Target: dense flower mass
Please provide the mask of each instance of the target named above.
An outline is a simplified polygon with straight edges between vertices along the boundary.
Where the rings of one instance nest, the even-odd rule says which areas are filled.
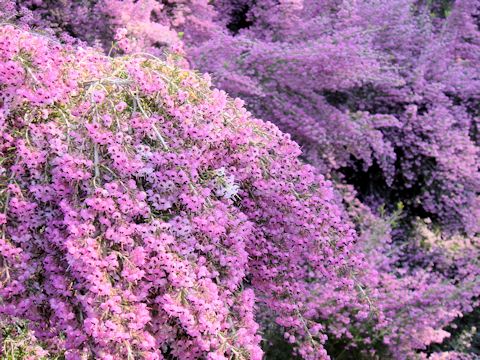
[[[478,306],[477,300],[480,289],[480,264],[478,260],[478,238],[466,238],[461,236],[443,237],[429,229],[427,221],[416,219],[411,234],[395,234],[399,229],[402,213],[401,205],[392,215],[383,214],[379,217],[372,214],[371,210],[356,199],[352,190],[347,188],[342,190],[348,203],[347,207],[352,219],[356,222],[359,236],[356,250],[364,254],[369,265],[361,278],[369,297],[371,307],[379,314],[375,320],[359,318],[351,319],[346,324],[354,323],[352,332],[356,337],[336,344],[336,348],[355,346],[366,350],[370,357],[405,359],[426,358],[424,354],[419,354],[413,350],[424,349],[429,345],[450,340],[451,334],[444,330],[454,319],[472,311],[472,306]],[[469,355],[449,354],[439,355],[449,359],[465,358],[470,359]],[[346,309],[346,314],[355,314],[355,303]]]
[[[334,307],[355,299],[354,282],[348,274],[355,272],[362,261],[349,255],[355,235],[336,203],[331,184],[298,160],[299,147],[273,125],[256,120],[244,109],[242,101],[229,99],[224,92],[209,89],[209,80],[174,67],[153,57],[133,56],[111,59],[91,50],[73,50],[11,26],[2,26],[0,33],[1,84],[2,88],[1,147],[2,204],[1,227],[2,281],[0,315],[29,321],[28,327],[52,350],[64,350],[67,359],[79,359],[89,356],[100,359],[161,358],[261,359],[259,323],[255,316],[256,304],[262,304],[265,316],[283,327],[304,358],[324,358],[322,325],[317,321],[328,307],[326,299],[335,296]]]
[[[108,53],[145,51],[158,55],[165,49],[186,55],[192,67],[211,74],[216,86],[245,100],[254,114],[279,126],[303,146],[303,156],[325,174],[333,172],[356,186],[361,196],[374,197],[389,204],[401,200],[412,215],[429,216],[450,231],[465,231],[471,235],[479,231],[480,203],[478,196],[480,185],[478,146],[478,115],[480,32],[478,28],[480,2],[476,0],[436,1],[397,0],[353,1],[312,0],[284,1],[219,0],[211,3],[204,0],[188,0],[165,2],[150,0],[135,1],[109,0],[69,2],[35,1],[17,1],[23,22],[103,47]],[[368,188],[358,177],[367,178],[370,184]]]
[[[0,0],[0,325],[3,351],[19,358],[72,359],[328,359],[473,359],[480,354],[479,312],[480,278],[480,135],[480,0],[181,0],[169,1],[147,0]],[[188,69],[197,69],[210,75],[199,75]]]
[[[236,32],[213,33],[208,40],[190,45],[189,54],[196,67],[211,73],[219,86],[246,99],[256,115],[276,123],[303,145],[305,156],[324,172],[334,171],[346,175],[364,196],[373,196],[389,203],[402,200],[409,212],[429,216],[449,229],[473,234],[479,231],[480,202],[478,196],[480,185],[478,138],[478,113],[480,33],[478,27],[479,1],[456,0],[448,19],[430,18],[428,6],[418,1],[315,1],[297,1],[296,5],[275,1],[245,1],[242,14],[250,23],[241,25],[237,7],[220,8],[231,16],[230,23],[242,27]],[[362,188],[360,176],[370,180]]]

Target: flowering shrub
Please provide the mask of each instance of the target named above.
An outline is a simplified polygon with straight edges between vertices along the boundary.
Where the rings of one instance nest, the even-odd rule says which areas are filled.
[[[263,348],[266,358],[294,357],[315,358],[468,358],[463,349],[447,345],[454,325],[476,306],[479,292],[478,239],[480,211],[479,135],[479,2],[475,0],[437,1],[314,1],[188,0],[176,1],[132,0],[64,1],[36,0],[0,1],[0,17],[26,31],[3,28],[0,68],[3,173],[4,239],[9,261],[5,275],[5,319],[27,320],[29,333],[51,352],[66,350],[66,357],[93,356],[100,358],[260,358]],[[211,73],[213,85],[245,100],[251,113],[273,123],[299,143],[303,152],[274,126],[254,119],[238,100],[232,101],[221,91],[209,89],[209,80],[181,70],[190,67]],[[300,164],[298,156],[315,166],[315,170]],[[403,209],[399,219],[395,206],[401,202]],[[326,179],[336,182],[336,191]]]
[[[478,118],[477,96],[479,88],[478,53],[480,34],[477,24],[479,2],[457,0],[446,20],[432,19],[428,16],[429,9],[413,0],[365,2],[299,1],[294,4],[274,1],[244,2],[244,15],[248,21],[237,33],[213,33],[210,40],[190,45],[188,53],[196,67],[211,73],[217,84],[231,93],[244,97],[254,113],[277,124],[303,146],[305,157],[325,173],[332,170],[347,175],[347,180],[356,186],[362,196],[374,196],[389,204],[401,200],[405,205],[405,210],[414,215],[429,216],[449,230],[471,233],[479,232],[479,199],[480,179],[478,158],[478,141],[475,137]],[[230,23],[240,23],[239,13],[230,7],[218,10],[231,15]]]
[[[361,265],[361,259],[349,255],[355,235],[337,205],[331,184],[298,160],[299,147],[273,125],[254,119],[243,107],[243,101],[229,99],[224,92],[209,89],[209,80],[164,63],[154,57],[136,56],[108,58],[93,50],[72,49],[8,25],[0,28],[1,143],[1,239],[2,273],[0,314],[5,318],[26,320],[35,337],[53,351],[65,349],[66,359],[90,357],[101,359],[158,358],[261,359],[259,320],[255,318],[257,304],[263,308],[260,314],[281,326],[304,359],[325,358],[322,321],[330,310],[357,298],[351,274]]]
[[[347,181],[356,185],[361,196],[375,196],[390,204],[401,200],[412,215],[429,216],[451,231],[478,232],[480,176],[478,170],[478,129],[479,57],[480,34],[477,26],[480,5],[477,0],[457,0],[452,6],[447,2],[421,2],[412,0],[363,2],[322,0],[282,1],[219,0],[210,4],[203,0],[185,0],[165,3],[152,0],[132,1],[109,0],[69,2],[35,1],[17,1],[23,8],[23,21],[84,40],[91,44],[99,44],[107,51],[160,53],[166,48],[185,55],[194,67],[211,74],[217,87],[245,100],[255,115],[276,124],[302,145],[304,156],[325,174],[333,172],[347,175]],[[376,183],[373,188],[363,189],[352,173]],[[111,50],[115,38],[118,44]]]
[[[430,345],[441,343],[452,335],[444,329],[457,318],[472,311],[472,306],[478,306],[480,267],[478,261],[478,238],[467,238],[457,235],[450,238],[431,230],[430,223],[418,219],[410,234],[394,234],[405,230],[398,228],[403,216],[401,204],[393,215],[388,216],[384,213],[380,216],[375,216],[370,209],[355,199],[355,192],[347,187],[341,189],[348,204],[347,208],[357,226],[359,237],[355,250],[365,254],[368,268],[359,279],[371,307],[370,312],[361,318],[355,304],[351,304],[344,310],[344,316],[349,316],[344,325],[350,324],[350,330],[346,330],[334,323],[329,346],[334,356],[346,348],[357,353],[356,357],[370,357],[405,359],[425,357],[426,353],[418,353],[418,350],[425,350]],[[461,350],[469,350],[467,346]]]

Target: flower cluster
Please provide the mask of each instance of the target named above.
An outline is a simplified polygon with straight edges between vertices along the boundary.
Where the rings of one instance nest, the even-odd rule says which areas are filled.
[[[334,355],[346,347],[357,356],[404,359],[427,357],[426,353],[418,353],[419,350],[426,350],[429,345],[441,343],[450,338],[451,333],[443,330],[457,318],[471,312],[473,307],[478,306],[480,266],[478,259],[478,238],[469,238],[459,235],[448,237],[431,229],[431,221],[416,219],[414,227],[407,235],[399,226],[404,215],[401,204],[393,215],[383,213],[379,216],[374,215],[368,207],[358,201],[353,190],[348,187],[342,187],[344,199],[348,199],[347,209],[356,224],[359,237],[356,250],[364,254],[369,268],[357,277],[363,288],[362,294],[368,299],[373,313],[363,313],[356,308],[356,304],[352,303],[339,311],[348,318],[345,324],[354,325],[346,331],[334,323],[329,333],[333,334],[329,347]],[[464,358],[470,359],[468,354],[458,355],[445,353],[445,358],[450,359]]]
[[[351,274],[361,270],[362,260],[351,253],[355,234],[337,204],[332,185],[299,160],[300,148],[273,125],[253,118],[240,100],[230,100],[223,91],[211,90],[209,80],[151,57],[133,55],[111,59],[91,49],[63,47],[48,39],[8,25],[0,27],[0,62],[7,64],[0,76],[2,115],[0,123],[1,183],[1,255],[0,316],[7,321],[21,319],[50,352],[64,351],[66,359],[150,359],[262,359],[260,317],[278,323],[305,359],[323,359],[326,355],[320,322],[335,308],[357,299]]]
[[[418,2],[414,0],[362,2],[344,1],[337,4],[329,0],[287,2],[269,1],[216,1],[211,4],[201,0],[190,0],[162,3],[154,0],[132,1],[107,0],[70,2],[42,1],[18,1],[23,21],[35,26],[47,27],[61,34],[69,32],[76,38],[100,45],[110,53],[117,50],[128,53],[143,51],[158,55],[166,48],[175,53],[185,54],[193,67],[212,74],[215,85],[233,95],[242,97],[256,116],[271,121],[290,134],[303,146],[303,155],[325,174],[346,175],[346,180],[355,185],[362,196],[374,196],[388,203],[402,201],[413,217],[423,212],[450,231],[465,231],[471,235],[478,231],[480,176],[478,170],[478,91],[480,84],[478,49],[480,36],[477,22],[480,5],[477,0],[457,0],[454,5]],[[358,177],[368,178],[376,187],[365,189]]]
[[[65,1],[38,0],[0,0],[0,17],[24,30],[19,40],[9,33],[0,38],[0,123],[5,159],[0,162],[0,177],[5,178],[4,202],[20,222],[23,215],[37,227],[28,231],[44,233],[46,219],[59,219],[58,207],[81,212],[79,222],[96,230],[56,226],[55,235],[94,238],[104,234],[107,242],[89,253],[87,244],[70,250],[88,255],[88,264],[66,264],[80,278],[95,274],[102,286],[125,290],[132,283],[153,282],[167,308],[151,310],[150,301],[138,300],[162,319],[177,318],[168,330],[152,330],[149,320],[141,319],[165,357],[203,358],[208,351],[202,348],[217,334],[229,344],[228,356],[251,357],[259,348],[258,334],[264,334],[262,345],[267,358],[292,358],[291,349],[303,358],[337,356],[393,358],[464,358],[454,343],[460,318],[478,305],[480,208],[479,118],[480,68],[480,2],[476,0],[381,0],[365,1],[343,0],[178,0],[93,0]],[[17,245],[31,242],[16,234],[3,250],[16,256],[9,274],[33,274],[44,265],[29,267],[39,251],[19,252]],[[152,232],[166,241],[170,264],[144,249],[158,249],[128,224],[150,224],[158,218],[169,226]],[[210,79],[216,87],[242,98],[253,115],[273,123],[302,146],[302,152],[273,125],[254,121],[239,99],[231,102],[222,91],[207,89]],[[201,79],[170,66],[158,67],[158,56],[169,63],[210,73]],[[213,305],[209,311],[184,297],[182,288]],[[109,344],[113,356],[137,356],[138,346],[131,340],[132,354]],[[213,317],[221,321],[206,328],[192,324],[192,319]],[[89,337],[102,338],[102,317],[90,327]],[[249,323],[228,333],[221,322]],[[23,282],[8,283],[8,291],[20,295]],[[108,254],[113,243],[113,249],[134,257],[135,261]],[[299,156],[315,167],[306,169],[297,162]],[[25,183],[12,183],[15,178],[29,178],[27,196]],[[0,224],[13,220],[0,212]],[[42,221],[35,218],[37,211],[47,211]],[[106,255],[113,265],[98,265]],[[126,56],[113,61],[101,55]],[[444,354],[433,344],[443,342]],[[401,204],[403,214],[398,219],[397,204]],[[56,301],[54,309],[67,309]],[[122,337],[112,342],[131,341]]]
[[[108,52],[147,52],[158,55],[167,48],[174,53],[185,54],[193,67],[212,74],[215,85],[233,95],[242,97],[256,116],[271,121],[290,134],[303,146],[304,156],[325,174],[332,172],[347,175],[347,181],[357,186],[362,195],[373,195],[387,202],[402,201],[413,215],[425,213],[451,231],[478,232],[480,174],[478,170],[478,96],[480,83],[478,49],[480,45],[478,23],[480,3],[476,0],[458,0],[452,5],[448,2],[419,2],[414,0],[361,2],[346,0],[339,3],[330,0],[274,1],[216,1],[210,4],[202,0],[185,0],[172,2],[107,0],[64,2],[45,0],[16,1],[22,23],[44,28],[63,36],[67,33],[77,39],[101,46]],[[376,189],[362,189],[356,176],[370,178]],[[5,17],[14,12],[12,2],[4,0]]]

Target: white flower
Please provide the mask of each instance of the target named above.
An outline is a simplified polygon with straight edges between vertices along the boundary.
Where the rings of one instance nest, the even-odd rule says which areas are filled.
[[[225,197],[223,198],[230,199],[238,193],[239,187],[235,182],[234,175],[226,176],[224,167],[215,170],[215,174],[217,177],[217,185],[215,190],[215,194],[220,197]]]

